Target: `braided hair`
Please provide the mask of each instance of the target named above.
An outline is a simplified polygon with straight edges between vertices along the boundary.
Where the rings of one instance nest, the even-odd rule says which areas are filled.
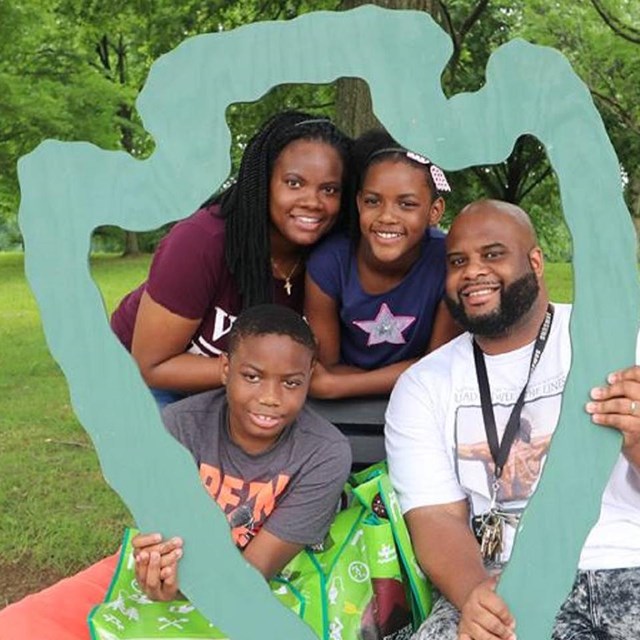
[[[244,308],[261,303],[272,302],[273,296],[270,260],[270,213],[269,209],[270,181],[274,164],[279,155],[287,145],[296,140],[317,140],[331,145],[339,154],[343,163],[343,201],[345,201],[346,183],[350,161],[350,139],[338,130],[329,119],[295,111],[286,111],[272,116],[249,142],[244,152],[236,179],[233,185],[207,202],[220,204],[220,214],[225,220],[225,260],[235,280],[242,298]]]

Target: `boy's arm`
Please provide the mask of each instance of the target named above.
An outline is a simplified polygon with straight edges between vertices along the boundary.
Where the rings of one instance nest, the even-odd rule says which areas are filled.
[[[486,638],[510,640],[515,638],[515,622],[505,603],[495,592],[497,579],[489,575],[484,567],[478,545],[468,525],[468,508],[465,500],[453,503],[415,508],[406,513],[405,517],[417,558],[421,567],[444,596],[461,611],[461,618],[458,631],[461,640],[482,640]]]
[[[333,520],[340,497],[351,468],[351,451],[348,441],[339,434],[337,439],[324,435],[314,437],[322,443],[314,445],[310,456],[302,448],[298,451],[306,461],[286,495],[280,500],[262,528],[244,549],[243,554],[246,560],[263,574],[266,579],[273,577],[298,553],[308,544],[314,544],[324,539]],[[306,420],[322,420],[315,415],[307,417],[304,413],[299,417],[298,429],[307,429],[301,437],[305,438],[319,426],[315,422],[305,423]],[[333,431],[335,427],[327,426]]]
[[[244,558],[268,580],[278,573],[292,558],[304,548],[304,545],[284,541],[263,528],[247,546],[243,551]]]

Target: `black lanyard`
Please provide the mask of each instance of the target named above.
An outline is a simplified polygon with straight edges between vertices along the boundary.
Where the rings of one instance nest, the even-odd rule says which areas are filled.
[[[527,379],[523,388],[514,406],[506,426],[501,442],[499,444],[486,366],[483,353],[474,339],[473,344],[476,371],[480,392],[481,405],[486,435],[495,467],[494,475],[496,480],[500,479],[512,445],[520,425],[520,418],[523,407],[526,390],[533,372],[538,363],[546,344],[549,334],[554,312],[553,306],[549,304],[543,321],[538,332],[533,351]]]

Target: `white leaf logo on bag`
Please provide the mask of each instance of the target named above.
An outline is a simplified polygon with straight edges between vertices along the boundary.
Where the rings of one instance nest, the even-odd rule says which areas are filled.
[[[378,554],[378,561],[382,564],[384,564],[398,560],[397,559],[397,553],[395,547],[385,544],[379,549]]]

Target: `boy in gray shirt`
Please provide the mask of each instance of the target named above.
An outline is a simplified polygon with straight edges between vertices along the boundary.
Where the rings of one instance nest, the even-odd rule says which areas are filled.
[[[252,307],[240,314],[229,336],[229,353],[221,356],[224,388],[190,397],[166,407],[163,417],[167,429],[192,453],[205,487],[227,516],[235,543],[248,561],[268,578],[274,575],[303,547],[323,541],[333,518],[340,494],[350,470],[351,454],[348,441],[334,426],[304,406],[315,359],[315,340],[307,324],[299,315],[287,308],[271,304]],[[178,594],[177,562],[182,555],[182,542],[178,537],[164,542],[159,534],[141,534],[133,540],[137,580],[147,595],[154,600],[173,600]]]

